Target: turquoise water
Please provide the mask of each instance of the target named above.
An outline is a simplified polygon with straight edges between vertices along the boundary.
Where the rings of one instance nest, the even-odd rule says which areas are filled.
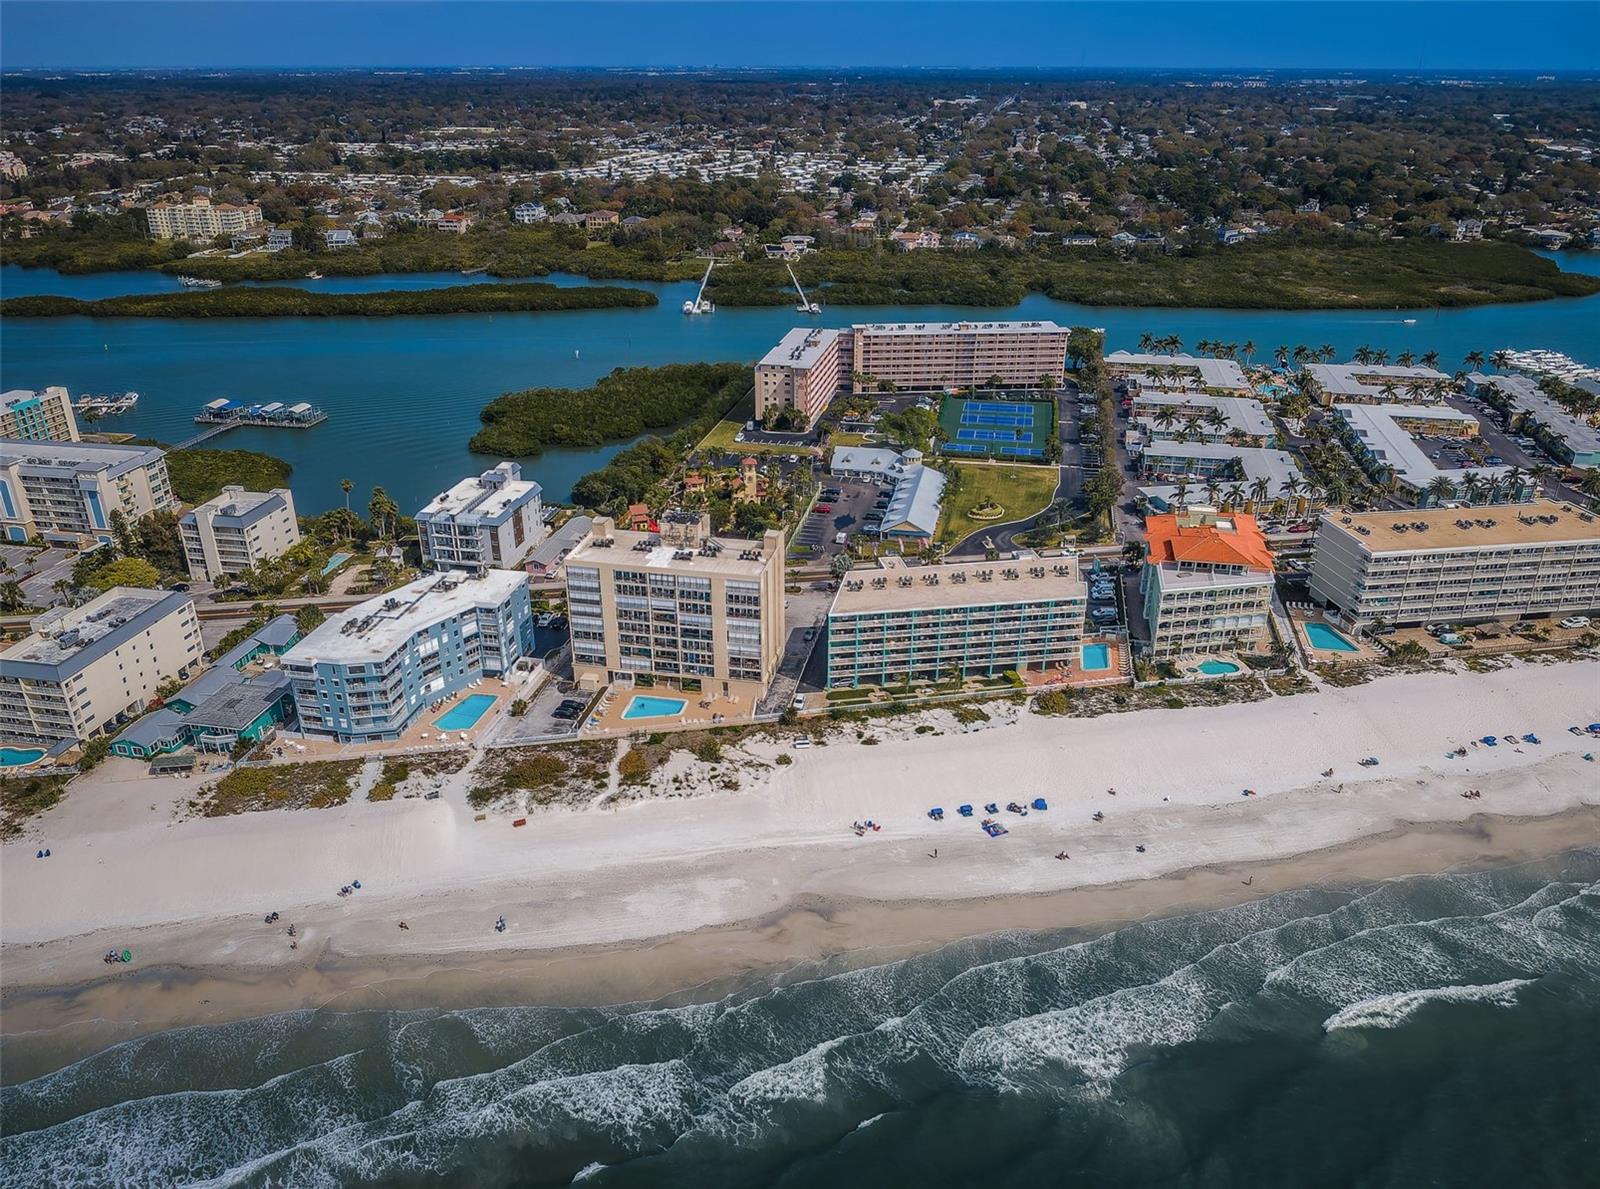
[[[1308,640],[1314,648],[1344,652],[1358,652],[1358,647],[1335,630],[1320,622],[1312,622],[1304,625]]]
[[[684,318],[679,309],[696,285],[618,282],[659,294],[661,305],[652,309],[397,318],[164,320],[6,319],[3,354],[6,387],[67,386],[73,393],[134,390],[143,394],[136,411],[106,420],[104,428],[176,442],[194,433],[194,411],[219,395],[249,401],[308,400],[328,410],[330,420],[310,430],[239,429],[216,439],[219,446],[272,452],[291,461],[297,508],[311,515],[342,505],[341,477],[356,483],[355,506],[364,507],[372,486],[383,485],[409,514],[457,480],[495,462],[465,449],[483,406],[501,392],[538,385],[586,386],[614,367],[705,360],[755,360],[795,322],[790,308],[720,309],[710,317]],[[1600,354],[1593,327],[1600,323],[1600,297],[1459,310],[1304,312],[1083,307],[1033,294],[1011,309],[944,307],[827,307],[814,323],[834,327],[857,321],[1037,318],[1106,328],[1109,348],[1135,348],[1142,332],[1177,333],[1188,346],[1203,338],[1257,343],[1257,359],[1269,359],[1274,346],[1331,343],[1345,358],[1360,344],[1419,353],[1436,348],[1450,368],[1472,349],[1550,347],[1583,358]],[[0,266],[0,295],[50,292],[87,298],[176,287],[173,279],[143,272],[75,276]],[[591,449],[550,451],[525,465],[552,500],[566,499],[574,482],[626,446],[626,442]],[[309,289],[349,292],[483,282],[451,273],[295,281]],[[1595,272],[1600,258],[1561,256],[1564,268]],[[585,285],[583,278],[551,276],[555,284]]]
[[[344,564],[353,555],[343,552],[339,552],[332,555],[324,566],[321,571],[321,576],[327,576]]]
[[[1197,667],[1200,672],[1207,675],[1224,675],[1238,672],[1240,668],[1239,664],[1212,659],[1208,659],[1200,663]]]
[[[465,698],[451,708],[435,722],[435,726],[443,730],[452,731],[462,731],[471,729],[496,701],[495,695],[475,694]]]
[[[0,767],[20,766],[33,763],[45,754],[44,748],[24,748],[0,747]]]
[[[879,965],[816,962],[661,1002],[550,1005],[530,980],[522,1002],[444,1010],[309,1010],[129,1038],[88,1056],[53,1057],[52,1036],[7,1036],[0,1178],[6,1185],[450,1185],[529,1189],[736,1189],[939,1189],[1345,1187],[1593,1186],[1600,1077],[1600,855],[1590,849],[1547,864],[1281,891],[1228,908],[1132,923],[1107,931],[1000,932]]]
[[[667,717],[681,714],[686,704],[685,699],[669,698],[636,694],[631,699],[621,717],[626,720],[656,717]]]
[[[1082,647],[1081,656],[1081,666],[1086,671],[1102,671],[1110,668],[1109,647],[1103,644],[1090,644]]]

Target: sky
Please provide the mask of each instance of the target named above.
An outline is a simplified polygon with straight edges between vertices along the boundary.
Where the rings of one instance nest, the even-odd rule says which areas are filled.
[[[1080,3],[925,0],[918,2],[677,2],[411,2],[348,0],[0,0],[0,67],[6,69],[405,66],[603,66],[1073,68],[1223,68],[1567,71],[1600,76],[1600,3],[1535,0],[1105,0]]]

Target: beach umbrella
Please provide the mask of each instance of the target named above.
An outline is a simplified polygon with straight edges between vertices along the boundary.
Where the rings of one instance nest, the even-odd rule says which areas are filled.
[[[132,959],[132,955],[130,950],[124,949],[120,955],[120,960],[123,962],[130,962]]]

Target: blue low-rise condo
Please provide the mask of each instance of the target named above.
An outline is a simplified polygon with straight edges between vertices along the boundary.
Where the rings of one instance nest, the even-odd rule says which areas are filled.
[[[481,678],[503,674],[532,651],[533,617],[525,572],[490,570],[476,576],[457,571],[430,575],[329,618],[283,656],[282,668],[291,678],[302,731],[355,743],[398,739],[428,708]]]

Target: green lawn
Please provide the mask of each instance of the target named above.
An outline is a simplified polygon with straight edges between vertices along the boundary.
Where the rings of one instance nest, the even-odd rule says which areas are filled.
[[[938,539],[941,543],[952,546],[987,524],[1001,524],[1024,518],[1045,509],[1053,498],[1059,476],[1058,468],[1039,466],[957,463],[941,460],[935,464],[938,469],[961,474],[960,492],[946,500]],[[991,500],[1005,508],[1000,520],[982,521],[971,518],[970,511]]]
[[[809,447],[792,447],[736,441],[735,437],[754,416],[754,395],[748,395],[727,412],[725,418],[716,423],[695,448],[695,453],[700,454],[715,452],[741,453],[753,455],[800,455],[812,452]]]

